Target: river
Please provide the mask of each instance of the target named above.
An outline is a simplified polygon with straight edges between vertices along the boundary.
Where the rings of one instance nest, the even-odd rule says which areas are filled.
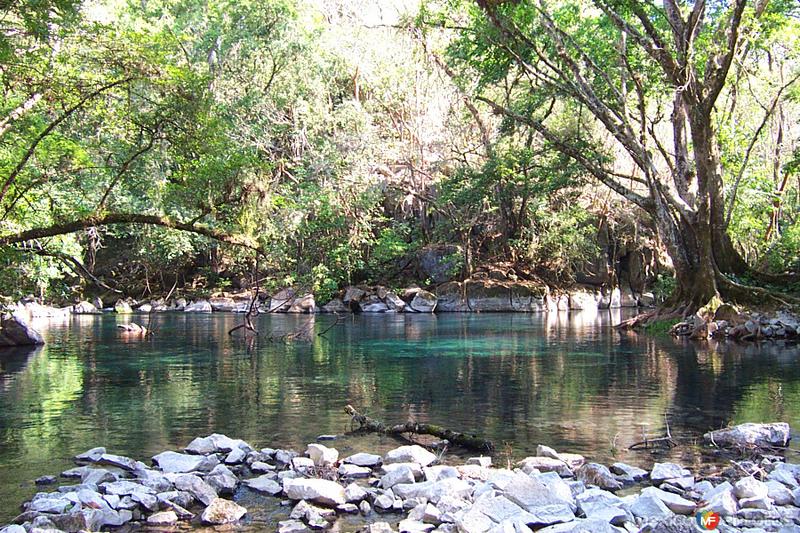
[[[146,461],[161,450],[182,448],[194,437],[220,431],[259,446],[303,448],[321,434],[343,434],[349,430],[349,417],[342,410],[347,403],[385,422],[426,421],[488,437],[497,443],[496,463],[531,455],[539,443],[608,463],[619,460],[646,466],[655,459],[652,453],[626,450],[644,434],[662,435],[668,420],[672,434],[686,444],[707,430],[739,422],[785,421],[800,428],[800,348],[779,342],[747,345],[700,343],[615,331],[610,325],[621,318],[605,312],[595,316],[582,313],[521,314],[353,315],[311,341],[284,342],[279,336],[313,325],[318,333],[334,323],[333,316],[268,315],[258,318],[259,339],[249,341],[226,334],[242,317],[231,314],[160,314],[153,321],[154,336],[147,339],[123,336],[115,326],[121,322],[148,320],[146,316],[79,316],[40,325],[48,345],[34,350],[4,350],[0,358],[0,524],[17,514],[19,504],[35,492],[32,480],[43,474],[56,474],[71,466],[71,456],[95,446]],[[394,440],[374,437],[344,437],[330,444],[344,452],[393,448]],[[684,445],[665,454],[687,465],[703,461],[696,446]]]

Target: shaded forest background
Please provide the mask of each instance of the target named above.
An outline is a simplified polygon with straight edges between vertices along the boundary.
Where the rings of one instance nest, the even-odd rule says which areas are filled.
[[[637,44],[622,22],[669,37],[681,23],[670,17],[669,5],[690,22],[698,5],[638,3],[650,11],[636,14],[635,2],[500,3],[333,0],[306,1],[144,0],[140,2],[55,0],[7,4],[0,28],[0,294],[14,299],[29,295],[62,302],[112,289],[140,298],[176,290],[185,293],[293,286],[307,287],[323,302],[344,285],[362,283],[435,285],[420,264],[432,256],[457,280],[484,266],[498,264],[522,277],[564,286],[587,279],[612,284],[634,253],[645,260],[648,280],[662,299],[675,289],[673,258],[647,196],[658,193],[661,182],[651,176],[680,167],[674,81],[664,76],[646,43]],[[796,2],[740,2],[704,8],[707,30],[697,30],[688,48],[677,40],[663,46],[688,59],[681,72],[723,81],[707,112],[718,165],[722,229],[748,268],[722,272],[736,283],[791,290],[800,264],[800,88],[800,30]],[[662,159],[644,165],[597,110],[630,129],[633,140]],[[703,191],[692,179],[676,201],[678,217],[693,218],[679,207]],[[738,13],[735,48],[729,33]],[[687,169],[697,164],[686,152]],[[708,65],[693,72],[692,61]]]

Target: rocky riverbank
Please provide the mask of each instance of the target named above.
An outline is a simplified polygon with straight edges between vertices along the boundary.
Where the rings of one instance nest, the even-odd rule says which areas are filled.
[[[417,445],[400,446],[381,456],[363,452],[340,458],[337,449],[317,443],[309,444],[303,456],[288,450],[256,448],[243,441],[215,434],[193,440],[182,452],[166,451],[152,457],[152,466],[96,448],[74,457],[78,466],[60,474],[75,482],[34,496],[11,525],[0,529],[0,533],[50,533],[123,528],[159,531],[190,526],[248,527],[250,513],[242,504],[251,492],[279,500],[288,514],[273,529],[281,533],[321,530],[344,531],[344,515],[353,528],[371,533],[404,532],[470,533],[539,531],[543,533],[685,531],[697,531],[698,518],[719,521],[718,531],[800,531],[800,465],[787,463],[781,455],[760,455],[754,460],[738,461],[703,478],[675,463],[656,463],[650,471],[621,463],[606,466],[588,462],[581,456],[538,446],[537,455],[514,464],[493,466],[490,456],[473,457],[458,465],[439,464],[439,456]],[[719,445],[755,449],[785,447],[790,433],[787,424],[749,424],[706,434],[706,439]],[[55,485],[58,478],[44,475],[36,484]]]

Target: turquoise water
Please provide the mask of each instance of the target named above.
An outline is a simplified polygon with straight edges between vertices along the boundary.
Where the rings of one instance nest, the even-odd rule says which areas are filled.
[[[219,431],[261,446],[302,448],[320,434],[344,434],[350,425],[343,408],[348,403],[386,422],[427,421],[492,438],[498,446],[496,461],[525,457],[541,443],[606,462],[617,459],[645,465],[654,459],[648,452],[627,452],[627,446],[641,439],[641,434],[663,435],[667,415],[673,435],[690,440],[707,430],[736,422],[784,420],[800,428],[800,352],[795,345],[702,344],[617,332],[610,327],[620,316],[596,315],[465,314],[352,316],[312,342],[267,340],[303,327],[322,331],[334,322],[332,317],[271,315],[258,318],[262,338],[250,341],[226,335],[242,318],[231,314],[196,315],[166,314],[155,317],[156,335],[150,339],[126,338],[116,329],[117,321],[147,321],[147,317],[85,316],[41,326],[49,344],[36,350],[6,350],[0,354],[0,524],[18,512],[18,504],[36,491],[31,481],[42,474],[56,474],[71,465],[70,456],[97,445],[144,460],[163,450],[182,448],[194,437]],[[371,437],[345,437],[332,444],[343,451],[383,449],[396,445],[393,440]],[[686,445],[671,453],[684,463],[699,460]]]

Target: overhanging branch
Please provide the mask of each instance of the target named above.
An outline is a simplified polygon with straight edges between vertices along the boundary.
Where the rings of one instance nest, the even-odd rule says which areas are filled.
[[[55,224],[47,227],[30,229],[15,234],[0,236],[0,246],[20,243],[36,239],[40,239],[73,233],[94,226],[103,226],[117,224],[136,224],[153,225],[198,234],[225,243],[250,249],[263,256],[267,255],[259,246],[248,239],[229,234],[212,228],[173,220],[165,216],[128,213],[115,213],[81,219],[65,223]]]

